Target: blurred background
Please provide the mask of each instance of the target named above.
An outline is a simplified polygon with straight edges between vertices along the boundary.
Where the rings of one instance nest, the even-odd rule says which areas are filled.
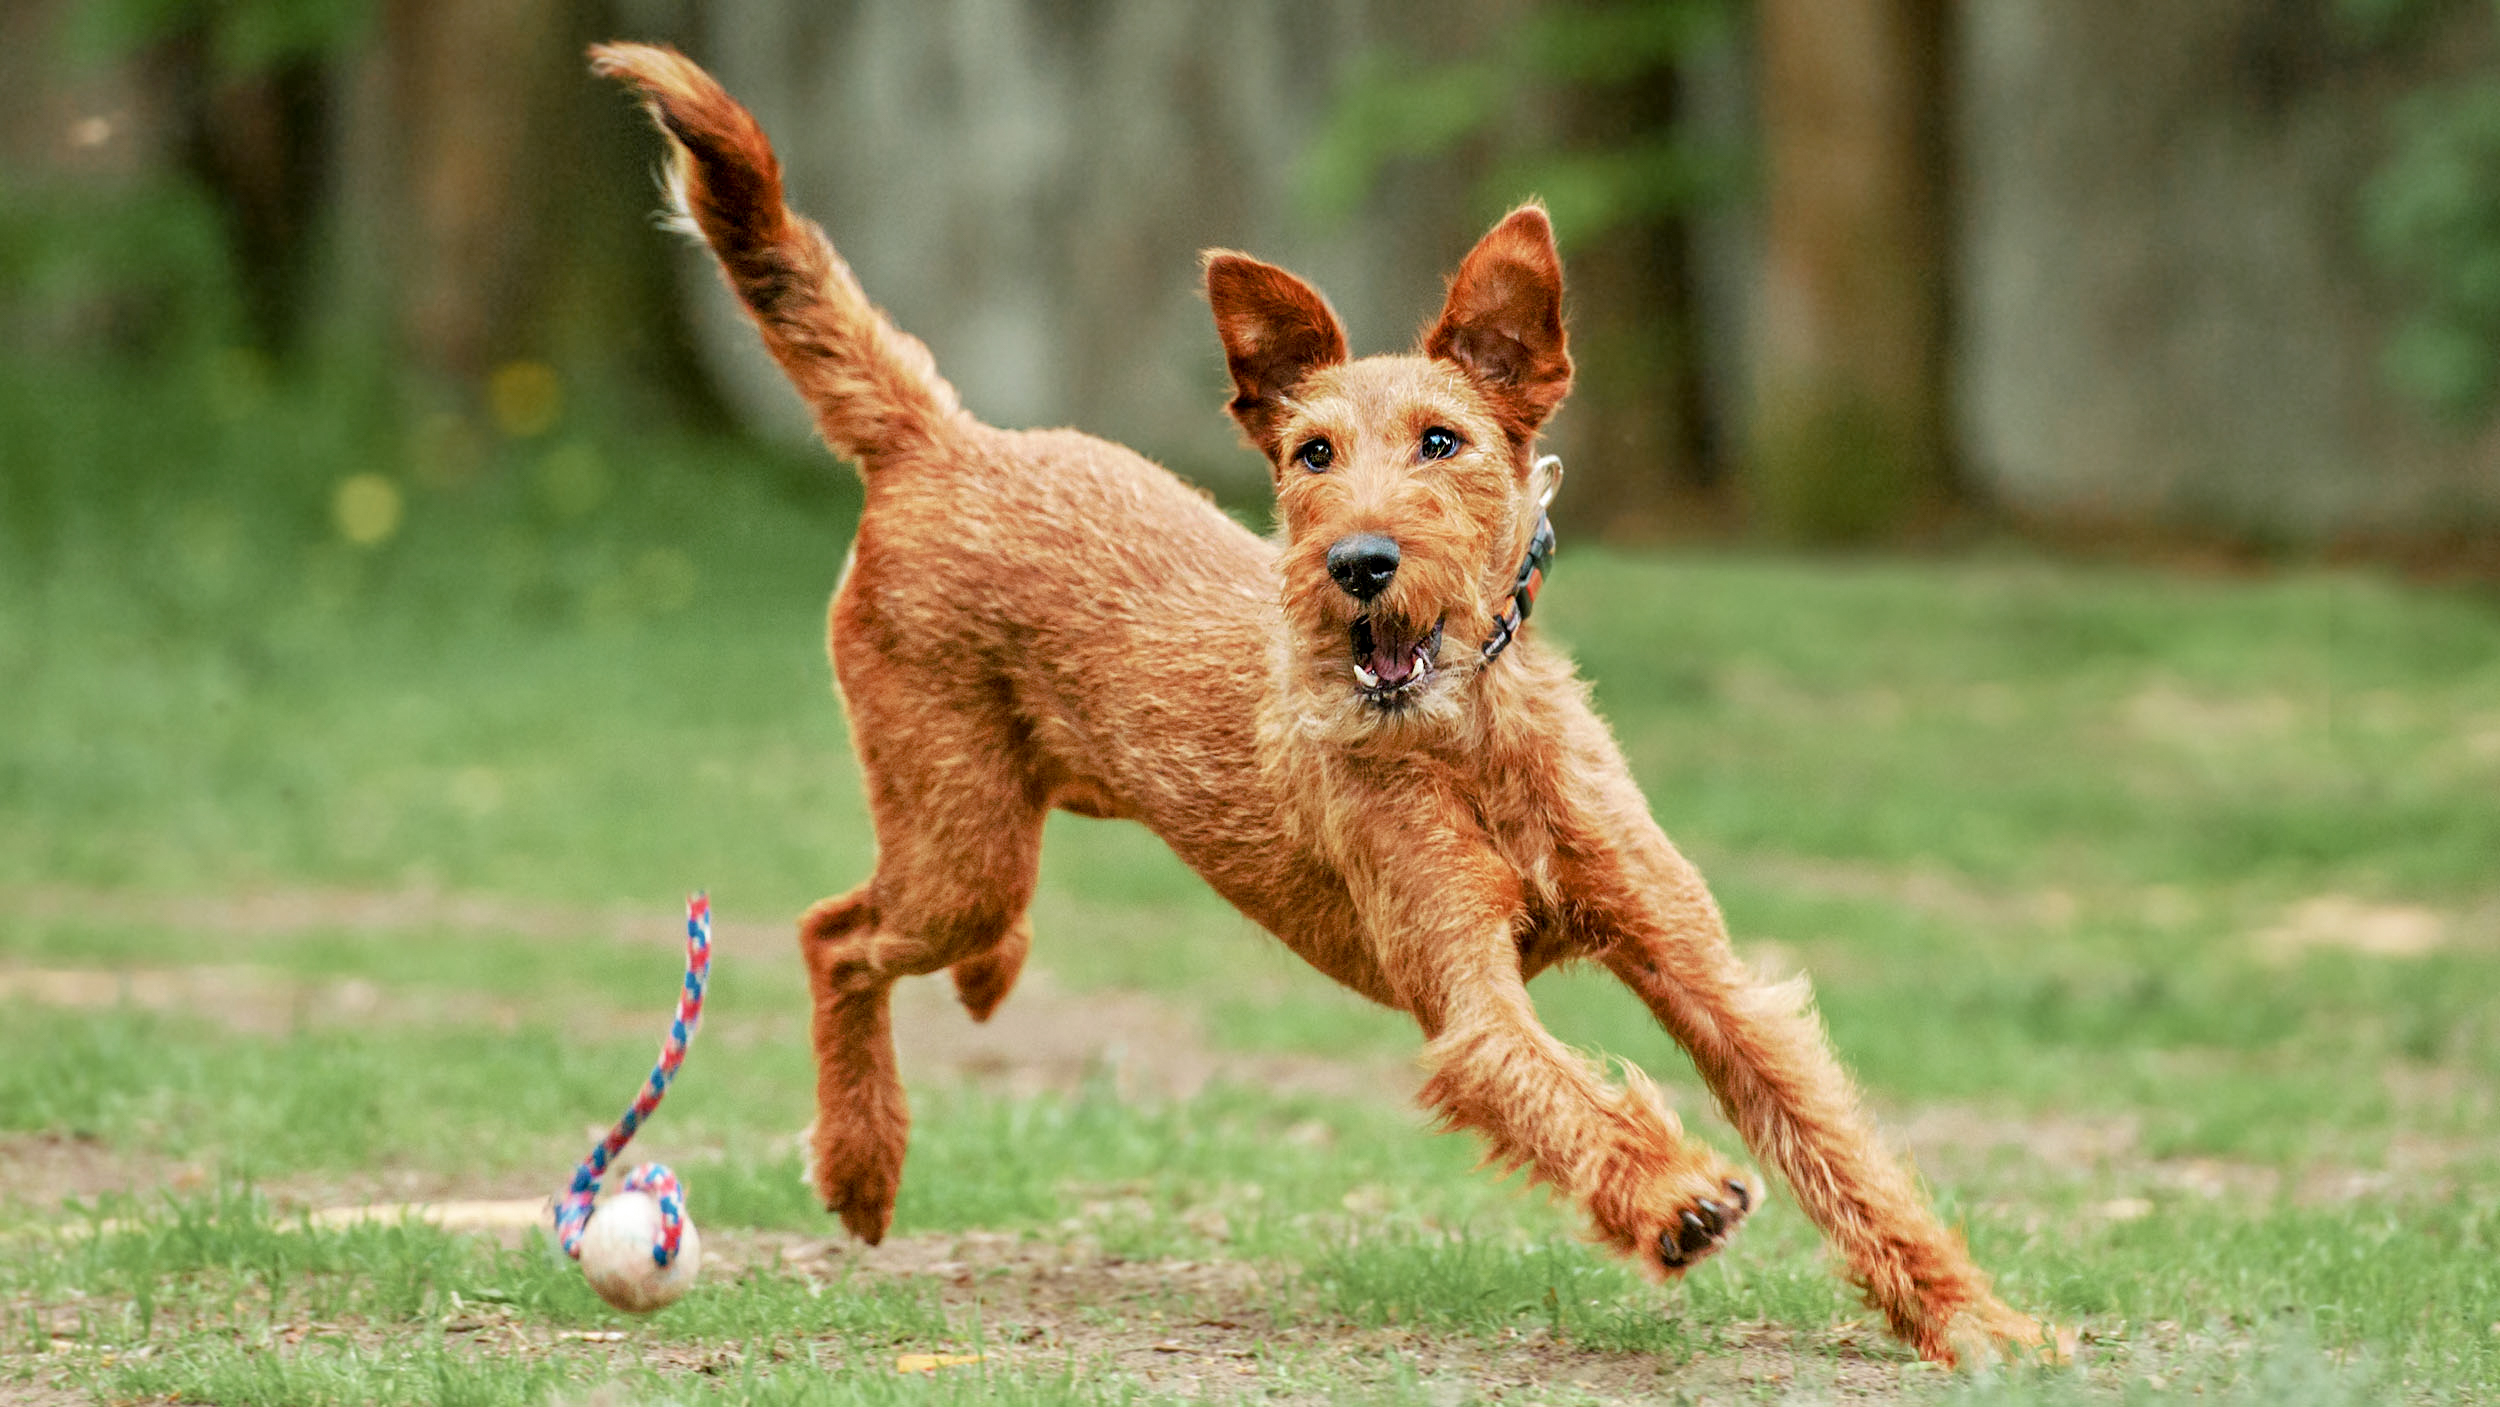
[[[370,1352],[303,1337],[294,1242],[270,1230],[254,1259],[145,1228],[239,1216],[242,1181],[274,1216],[373,1198],[537,1198],[646,1062],[679,962],[669,915],[700,884],[725,916],[705,1044],[641,1153],[689,1170],[712,1247],[830,1233],[796,1176],[812,1072],[790,914],[869,873],[875,848],[823,651],[823,616],[860,504],[696,252],[656,226],[658,138],[582,50],[615,35],[674,41],[716,71],[775,135],[794,195],[988,420],[1080,426],[1146,450],[1263,528],[1267,476],[1232,434],[1196,253],[1223,244],[1287,264],[1329,292],[1362,352],[1405,346],[1474,237],[1523,197],[1546,199],[1565,245],[1578,388],[1558,418],[1563,560],[1535,627],[1575,656],[1661,821],[1709,876],[1748,962],[1811,974],[1833,1039],[2010,1299],[2086,1331],[2090,1390],[2133,1403],[2482,1401],[2500,1371],[2500,364],[2500,5],[2487,0],[1228,0],[0,0],[0,990],[16,1040],[0,1071],[0,1235],[108,1205],[155,1220],[85,1257],[0,1255],[0,1383],[62,1379],[109,1401],[525,1401],[646,1368],[624,1400],[688,1396],[686,1372],[548,1333],[608,1323],[568,1271],[404,1241],[399,1271],[322,1271]],[[1599,1370],[1654,1399],[1662,1366],[1732,1397],[1870,1381],[1896,1401],[1976,1400],[1894,1358],[1776,1196],[1738,1247],[1666,1298],[1587,1255],[1569,1218],[1468,1173],[1472,1147],[1416,1126],[1412,1029],[1301,968],[1134,826],[1057,816],[1044,846],[1033,966],[994,1027],[974,1031],[933,981],[905,985],[905,1066],[920,1114],[900,1241],[1011,1231],[1070,1249],[1252,1266],[1286,1298],[1166,1305],[1083,1290],[1026,1318],[1054,1346],[1117,1341],[1137,1374],[1247,1324],[1326,1397],[1382,1326],[1458,1325],[1433,1352],[1568,1339],[1530,1395]],[[1723,1148],[1696,1076],[1644,1010],[1587,974],[1554,973],[1535,1000],[1562,1039],[1640,1062]],[[816,1362],[818,1273],[783,1257],[658,1332],[754,1335],[749,1364]],[[950,1310],[877,1331],[916,1349],[1027,1342],[949,1288]],[[459,1348],[481,1303],[550,1352]],[[1474,1369],[1449,1374],[1379,1402],[1458,1401]]]
[[[1402,347],[1475,232],[1522,197],[1548,200],[1566,246],[1581,385],[1552,432],[1574,473],[1567,528],[1623,543],[1740,535],[1807,544],[1918,543],[1975,530],[2203,553],[2364,555],[2448,567],[2500,564],[2500,39],[2483,0],[1611,0],[1535,5],[1508,0],[1250,0],[1214,9],[1129,0],[694,4],[681,0],[13,0],[0,15],[1,492],[18,551],[36,551],[81,504],[124,511],[188,473],[162,446],[228,447],[221,511],[374,546],[435,504],[534,478],[538,510],[586,517],[624,466],[606,448],[657,435],[792,447],[805,423],[699,258],[653,230],[655,140],[618,94],[584,75],[582,45],[612,35],[674,41],[716,70],[774,132],[795,194],[986,418],[1008,425],[1074,424],[1132,443],[1257,516],[1264,476],[1231,439],[1193,255],[1220,243],[1287,263],[1328,290],[1364,351]],[[273,418],[291,428],[237,448],[234,426]]]

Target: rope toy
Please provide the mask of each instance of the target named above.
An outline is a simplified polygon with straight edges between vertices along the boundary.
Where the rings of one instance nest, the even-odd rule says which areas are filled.
[[[633,1103],[575,1171],[568,1189],[554,1204],[554,1227],[562,1251],[580,1262],[591,1287],[611,1306],[630,1313],[647,1314],[675,1302],[696,1279],[701,1261],[701,1237],[685,1209],[683,1188],[667,1166],[645,1163],[630,1170],[615,1194],[597,1200],[599,1179],[657,1107],[681,1065],[700,1020],[710,962],[711,913],[707,895],[689,898],[686,928],[686,972],[674,1019],[651,1074]]]

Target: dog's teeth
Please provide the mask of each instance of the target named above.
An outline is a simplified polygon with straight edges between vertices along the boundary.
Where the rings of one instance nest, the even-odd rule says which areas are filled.
[[[1366,667],[1358,664],[1354,670],[1359,683],[1366,688],[1372,688],[1377,686],[1379,682],[1378,676]]]

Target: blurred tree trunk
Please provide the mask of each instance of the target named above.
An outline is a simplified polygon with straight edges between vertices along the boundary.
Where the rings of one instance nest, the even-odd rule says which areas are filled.
[[[553,215],[541,195],[562,175],[538,146],[548,138],[556,84],[580,83],[578,66],[566,60],[565,0],[389,0],[383,11],[381,80],[395,159],[394,217],[381,233],[391,240],[398,273],[393,328],[418,367],[455,382],[475,381],[498,359],[521,352]]]
[[[693,366],[673,286],[673,242],[653,230],[655,140],[619,92],[588,77],[583,50],[622,26],[653,39],[674,37],[645,13],[625,27],[610,0],[383,0],[373,43],[349,68],[343,105],[348,107],[333,309],[352,344],[385,348],[392,378],[415,383],[423,400],[473,418],[482,385],[498,366],[521,360],[552,363],[572,391],[606,391],[601,415],[650,411],[717,415]]]
[[[1575,287],[1605,290],[1605,296],[1574,303],[1571,332],[1578,371],[1568,439],[1570,487],[1555,506],[1565,528],[1616,541],[1654,541],[1709,509],[1720,479],[1701,376],[1702,359],[1689,220],[1664,213],[1621,221],[1571,250],[1570,273]],[[1580,85],[1566,99],[1565,138],[1582,149],[1620,148],[1674,129],[1681,115],[1681,77],[1671,63],[1620,84]]]
[[[145,66],[173,107],[179,160],[217,204],[252,332],[265,351],[280,355],[292,349],[312,298],[316,228],[330,187],[330,73],[317,56],[294,56],[262,72],[221,74],[212,63],[204,17],[151,55]]]
[[[1949,437],[1948,333],[1949,253],[1945,196],[1949,39],[1948,0],[1763,0],[1759,6],[1760,100],[1768,185],[1761,331],[1749,446],[1751,503],[1769,527],[1784,535],[1815,540],[1862,540],[1940,513],[1955,496]]]

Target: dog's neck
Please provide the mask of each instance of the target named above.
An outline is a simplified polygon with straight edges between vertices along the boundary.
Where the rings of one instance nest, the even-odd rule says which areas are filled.
[[[1305,661],[1280,648],[1273,659],[1257,722],[1256,750],[1260,773],[1288,836],[1341,864],[1352,864],[1384,842],[1387,834],[1364,819],[1368,812],[1346,799],[1367,794],[1389,807],[1414,805],[1419,792],[1442,796],[1472,812],[1518,817],[1534,813],[1539,805],[1530,783],[1558,728],[1556,715],[1584,697],[1567,663],[1531,638],[1517,639],[1496,663],[1470,661],[1471,677],[1436,708],[1349,725],[1341,701],[1318,693]]]
[[[1546,455],[1535,461],[1531,471],[1531,482],[1540,486],[1535,496],[1536,518],[1507,597],[1494,611],[1494,633],[1482,646],[1482,661],[1488,667],[1508,649],[1532,612],[1557,545],[1548,510],[1562,480],[1563,466],[1558,456]]]

